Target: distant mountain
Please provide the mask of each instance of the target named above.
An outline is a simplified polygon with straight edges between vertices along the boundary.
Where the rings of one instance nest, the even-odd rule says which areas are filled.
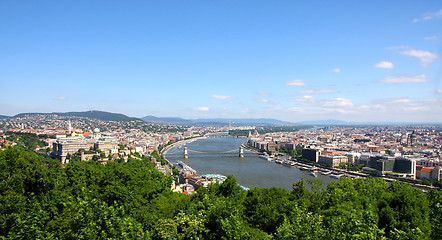
[[[26,115],[38,115],[36,114],[47,115],[56,114],[62,116],[68,116],[85,117],[102,120],[105,121],[128,121],[139,120],[141,119],[125,116],[127,115],[117,113],[113,113],[101,111],[93,110],[94,111],[76,112],[56,113],[57,112],[51,113],[21,113],[13,117],[22,117]]]
[[[321,126],[338,125],[344,125],[353,124],[348,122],[339,120],[330,119],[328,120],[323,120],[309,121],[305,121],[297,122],[297,124],[302,125],[317,125]]]
[[[305,121],[297,122],[297,124],[302,125],[325,126],[382,126],[401,125],[419,125],[423,124],[440,125],[442,124],[441,122],[424,123],[416,122],[350,122],[339,120],[338,120],[331,119],[327,120]]]
[[[190,122],[192,121],[181,118],[173,117],[161,117],[150,116],[146,116],[141,118],[141,120],[148,122],[160,123],[169,124],[179,124],[192,123]]]
[[[1,115],[0,114],[0,119],[10,118],[8,117],[10,116]]]
[[[228,125],[231,122],[232,125],[254,125],[258,126],[291,125],[296,125],[295,123],[287,122],[275,119],[262,118],[254,119],[232,119],[222,118],[200,119],[186,119],[174,117],[163,117],[147,116],[140,119],[147,122],[151,122],[168,124],[187,125],[194,125],[196,126],[201,125],[224,126]]]
[[[258,125],[296,125],[295,123],[283,121],[275,119],[265,118],[255,118],[257,119],[251,118],[242,119],[238,118],[234,119],[220,118],[215,118],[213,119],[197,119],[194,121],[201,122],[216,122],[228,124],[231,120],[232,124],[238,124],[245,125],[249,124]]]

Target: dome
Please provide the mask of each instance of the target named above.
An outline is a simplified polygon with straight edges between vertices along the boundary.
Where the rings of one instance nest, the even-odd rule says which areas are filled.
[[[93,131],[95,132],[93,133],[99,133],[100,131],[100,129],[99,128],[95,128]]]

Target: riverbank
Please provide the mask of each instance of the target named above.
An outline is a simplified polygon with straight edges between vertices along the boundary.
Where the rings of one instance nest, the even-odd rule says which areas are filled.
[[[201,136],[203,137],[197,137],[189,139],[183,140],[178,141],[170,145],[169,145],[162,149],[161,154],[163,155],[167,154],[167,152],[173,148],[178,146],[180,145],[184,145],[191,142],[201,139],[204,139],[208,137],[204,136]]]

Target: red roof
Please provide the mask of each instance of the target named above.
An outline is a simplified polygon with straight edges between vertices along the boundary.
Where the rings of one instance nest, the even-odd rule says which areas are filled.
[[[431,171],[435,168],[433,167],[429,167],[431,168],[422,168],[421,171],[426,172],[430,172],[428,173],[433,172]]]

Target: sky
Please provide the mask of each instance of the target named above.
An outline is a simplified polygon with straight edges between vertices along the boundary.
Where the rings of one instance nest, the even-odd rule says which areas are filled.
[[[134,1],[28,1],[2,0],[0,4],[0,115],[12,116],[24,112],[58,112],[98,110],[120,113],[133,117],[145,116],[194,118],[274,118],[291,122],[332,119],[361,122],[442,122],[442,1],[376,1],[247,1]]]

